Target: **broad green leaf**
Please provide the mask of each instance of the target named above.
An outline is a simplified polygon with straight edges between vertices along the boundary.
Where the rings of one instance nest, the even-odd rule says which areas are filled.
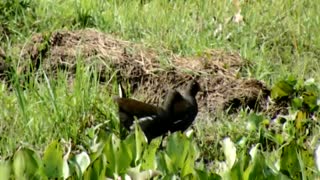
[[[41,163],[40,157],[32,150],[27,148],[22,148],[15,153],[13,160],[13,170],[16,178],[22,178],[31,179],[36,177],[36,174],[38,174],[40,169]]]
[[[169,156],[173,166],[175,172],[173,173],[181,173],[182,178],[183,176],[188,174],[189,172],[185,170],[190,169],[188,166],[192,166],[192,170],[193,168],[193,163],[189,164],[186,163],[190,161],[187,159],[191,157],[189,156],[188,156],[190,149],[189,147],[190,143],[186,136],[180,132],[177,132],[172,134],[172,135],[168,137],[167,142],[166,152],[168,156]],[[182,174],[183,171],[184,174]]]
[[[150,170],[140,171],[141,168],[139,166],[134,168],[129,168],[127,172],[127,173],[130,177],[132,179],[138,179],[136,180],[142,179],[140,180],[146,179],[150,179],[157,176],[161,175],[161,172],[157,170]]]
[[[177,132],[175,133],[174,133],[169,136],[168,135],[167,142],[166,151],[165,151],[172,161],[172,162],[177,164],[180,168],[182,163],[181,160],[182,159],[186,156],[187,152],[186,150],[188,145],[188,142],[185,141],[185,139],[183,139],[181,132]],[[175,162],[178,161],[177,163]]]
[[[10,179],[11,169],[11,163],[9,162],[0,162],[0,171],[1,179],[5,180],[9,180]]]
[[[104,131],[99,131],[99,132],[92,140],[90,144],[90,149],[89,147],[90,152],[91,152],[89,156],[90,156],[90,160],[93,161],[97,158],[100,157],[107,142],[109,138],[110,134],[108,134]]]
[[[317,94],[319,93],[319,88],[315,82],[314,79],[313,80],[309,81],[311,80],[306,80],[304,84],[305,86],[306,91],[313,92]]]
[[[243,175],[244,171],[242,168],[242,163],[244,162],[238,161],[233,165],[234,166],[230,169],[227,169],[225,173],[224,174],[224,179],[230,179],[235,180],[239,179],[240,180]]]
[[[192,139],[188,139],[189,142],[188,153],[185,159],[183,169],[182,167],[181,175],[182,177],[190,175],[195,176],[195,170],[194,168],[196,159],[198,158],[200,154],[196,146],[191,140]]]
[[[134,160],[134,166],[137,166],[140,162],[142,156],[143,150],[144,152],[146,145],[147,147],[147,141],[145,136],[140,127],[141,126],[135,126],[135,133],[133,134],[131,134],[126,138],[125,143],[127,145],[129,154],[131,158],[129,158]]]
[[[152,140],[149,146],[146,147],[143,153],[141,165],[141,167],[143,170],[150,169],[156,169],[157,165],[156,160],[156,152],[161,143],[161,138],[156,138]]]
[[[274,85],[271,90],[271,98],[274,99],[278,99],[284,97],[286,97],[290,95],[294,92],[294,87],[296,83],[296,80],[281,80]]]
[[[63,161],[63,178],[66,179],[71,176],[70,168],[69,167],[68,160],[64,158]]]
[[[307,113],[306,112],[298,111],[296,116],[295,123],[295,128],[296,126],[297,130],[301,130],[302,129],[304,124],[305,124],[307,116]]]
[[[191,139],[187,138],[186,135],[185,135],[180,132],[176,132],[169,136],[167,140],[167,144],[165,153],[166,153],[163,157],[167,160],[171,160],[166,162],[167,167],[173,168],[168,171],[171,173],[180,174],[181,177],[186,177],[191,175],[194,176],[194,163],[199,154],[197,150],[195,145],[193,144],[192,143]]]
[[[299,149],[298,154],[298,158],[300,166],[300,167],[304,167],[300,169],[302,170],[301,171],[306,178],[307,176],[307,179],[314,179],[311,177],[313,177],[318,174],[314,172],[314,168],[316,167],[315,162],[313,158],[313,152],[308,149],[300,148]]]
[[[158,155],[158,167],[159,165],[158,169],[162,170],[160,171],[162,172],[166,174],[166,175],[170,174],[174,174],[176,171],[173,166],[174,166],[172,161],[168,155],[164,152],[159,152]]]
[[[70,175],[71,176],[76,179],[80,179],[83,177],[83,173],[85,172],[81,172],[81,169],[78,163],[76,162],[75,157],[72,157],[72,158],[68,160],[68,163]],[[86,170],[87,172],[87,169]]]
[[[107,175],[109,176],[113,176],[113,174],[117,174],[119,173],[118,168],[118,162],[116,157],[118,152],[120,151],[120,145],[121,143],[119,138],[118,138],[113,134],[110,134],[106,143],[103,151],[105,156],[106,156],[107,162]]]
[[[84,172],[86,169],[90,164],[90,158],[86,152],[81,152],[81,153],[76,155],[75,158],[75,160],[79,166],[82,173],[84,173]]]
[[[216,180],[220,180],[223,178],[217,174],[208,172],[203,170],[196,170],[197,179],[201,179],[201,180],[203,179]]]
[[[124,140],[127,145],[130,156],[133,159],[135,159],[136,153],[137,155],[136,148],[136,140],[135,135],[136,134],[132,133],[128,135],[125,140]]]
[[[303,100],[304,99],[300,98],[297,97],[293,99],[291,103],[291,105],[293,108],[298,109],[302,108],[303,104]]]
[[[245,171],[243,175],[243,179],[245,180],[256,179],[277,179],[277,174],[275,174],[271,168],[267,166],[266,160],[264,156],[258,148],[258,146],[255,146],[250,152],[250,154],[252,158],[251,162],[248,167]]]
[[[258,115],[255,113],[251,113],[248,117],[248,127],[247,127],[250,131],[254,131],[258,129],[260,125],[264,120],[264,117],[262,115]]]
[[[94,161],[86,170],[84,173],[83,178],[85,180],[92,180],[90,179],[99,180],[105,180],[106,178],[106,174],[105,174],[107,166],[107,162],[106,158],[104,154],[100,154],[102,155]]]
[[[318,173],[320,173],[320,144],[318,143],[316,148],[315,151],[314,155],[315,161],[315,162],[317,169]]]
[[[226,164],[228,169],[231,169],[234,164],[236,160],[237,155],[236,152],[236,148],[234,144],[229,137],[224,139],[222,144],[224,155],[225,153],[226,160]]]
[[[119,161],[118,166],[119,164],[119,168],[118,168],[121,173],[122,173],[126,172],[127,168],[129,168],[132,161],[132,155],[131,157],[129,151],[128,147],[124,141],[122,141],[121,144],[120,150],[118,155],[117,156],[117,160]]]
[[[295,142],[291,142],[290,144],[284,147],[283,146],[280,162],[280,171],[287,175],[288,176],[294,179],[300,179],[302,178],[301,173],[301,167],[298,158],[297,153],[298,147]]]
[[[162,180],[180,180],[181,179],[179,175],[178,177],[176,174],[167,174],[161,177]]]
[[[47,147],[44,153],[43,160],[43,166],[44,172],[48,178],[59,178],[63,177],[63,150],[60,144],[57,140],[55,140]]]
[[[95,128],[93,127],[86,129],[86,134],[87,134],[89,138],[93,139],[95,135]]]
[[[283,132],[284,132],[288,135],[283,137],[286,138],[283,140],[287,141],[286,140],[294,138],[295,136],[296,131],[295,122],[290,119],[286,119],[288,120],[283,124],[282,128]]]
[[[188,147],[190,143],[188,139],[180,132],[175,132],[177,133],[174,133],[168,137],[167,142],[166,152],[170,158],[177,168],[182,168],[183,165],[186,157],[188,154]]]
[[[182,168],[181,173],[181,177],[187,177],[191,175],[194,176],[195,172],[194,171],[194,167],[195,159],[193,159],[195,155],[194,152],[193,153],[191,149],[190,150],[188,153],[184,162],[184,166]]]
[[[239,157],[233,166],[227,173],[224,177],[227,179],[242,179],[245,170],[250,164],[250,157],[246,150],[244,150]]]
[[[304,92],[302,95],[303,99],[303,103],[304,103],[309,107],[308,111],[311,112],[315,111],[318,107],[317,100],[318,102],[318,95],[316,93],[312,92],[308,91],[310,92]]]
[[[283,144],[284,143],[284,139],[282,135],[277,133],[278,134],[274,134],[272,140],[278,144]]]
[[[125,173],[127,168],[129,167],[132,160],[132,156],[130,156],[129,149],[128,145],[125,144],[125,141],[121,141],[116,135],[112,134],[111,134],[106,144],[105,143],[104,151],[103,151],[107,159],[107,175],[111,176],[113,175],[117,175]]]

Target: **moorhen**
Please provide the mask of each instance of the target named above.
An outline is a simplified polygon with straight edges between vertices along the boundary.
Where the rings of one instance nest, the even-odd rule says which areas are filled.
[[[171,101],[167,102],[166,103],[165,105],[170,107],[170,113],[169,111],[171,123],[170,124],[169,131],[172,133],[178,131],[185,131],[192,124],[196,117],[198,112],[198,107],[197,102],[195,97],[200,90],[200,86],[198,82],[194,80],[193,80],[188,83],[188,84],[184,90],[185,91],[178,92],[174,89],[173,92],[169,92],[174,95],[172,95]]]
[[[128,130],[133,130],[133,125],[135,118],[136,118],[142,130],[146,136],[149,142],[154,138],[166,133],[167,130],[165,121],[169,119],[168,111],[160,107],[138,101],[133,99],[125,98],[115,98],[119,108],[119,115],[120,123]]]
[[[194,80],[189,82],[185,90],[180,92],[176,90],[172,90],[167,94],[166,98],[162,107],[160,107],[145,103],[133,99],[127,98],[123,98],[119,97],[114,99],[118,105],[119,109],[119,118],[122,125],[128,130],[132,130],[135,117],[138,121],[138,123],[145,134],[149,142],[154,138],[165,134],[169,131],[173,133],[173,132],[178,131],[185,131],[193,122],[197,114],[198,110],[197,103],[195,97],[200,88],[199,84]]]

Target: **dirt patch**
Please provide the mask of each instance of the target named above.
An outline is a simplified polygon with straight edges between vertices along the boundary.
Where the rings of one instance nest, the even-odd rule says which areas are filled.
[[[117,71],[118,79],[122,81],[129,82],[131,93],[137,98],[149,103],[160,104],[164,96],[167,89],[179,87],[192,78],[197,78],[202,87],[202,91],[198,97],[200,112],[212,112],[218,109],[226,109],[230,108],[230,113],[240,107],[248,107],[261,110],[266,108],[266,99],[270,92],[262,82],[252,79],[244,79],[239,76],[243,67],[247,64],[238,54],[219,50],[209,50],[203,54],[195,57],[184,57],[178,56],[168,51],[161,51],[160,53],[155,50],[143,47],[142,45],[120,40],[92,29],[75,31],[59,31],[49,34],[37,34],[33,36],[30,42],[22,50],[22,59],[26,61],[19,66],[20,74],[30,70],[30,64],[34,73],[40,68],[47,72],[54,74],[59,70],[66,70],[72,78],[76,71],[77,63],[77,59],[81,58],[86,65],[96,67],[100,74],[100,82],[108,82],[110,79],[110,73]]]

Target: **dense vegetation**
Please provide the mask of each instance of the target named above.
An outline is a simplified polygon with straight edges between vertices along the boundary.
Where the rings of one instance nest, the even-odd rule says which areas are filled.
[[[179,178],[202,179],[313,179],[319,175],[319,159],[318,139],[320,134],[318,121],[319,107],[319,75],[320,63],[319,58],[320,37],[318,29],[320,24],[318,11],[320,6],[316,1],[303,0],[253,1],[178,0],[174,1],[153,0],[147,1],[62,0],[58,1],[40,0],[5,0],[0,2],[0,45],[5,51],[9,61],[19,64],[20,54],[16,47],[26,42],[36,32],[44,33],[62,29],[70,30],[91,27],[131,41],[138,42],[161,51],[168,49],[183,56],[200,55],[207,49],[215,48],[239,52],[244,59],[249,61],[254,65],[245,69],[245,77],[263,80],[271,87],[271,103],[287,103],[289,107],[288,113],[274,118],[264,114],[243,109],[235,116],[230,116],[222,112],[216,114],[215,120],[197,123],[195,133],[188,136],[176,132],[167,138],[165,148],[159,148],[160,138],[148,145],[139,129],[124,140],[118,138],[119,125],[116,114],[116,108],[104,86],[89,78],[91,74],[97,75],[82,63],[78,65],[72,92],[70,92],[68,81],[64,72],[59,72],[58,77],[53,79],[46,76],[42,82],[32,81],[32,85],[24,89],[19,86],[18,73],[11,76],[12,88],[2,81],[0,88],[0,126],[1,130],[0,147],[1,164],[0,173],[3,179],[15,178],[38,179],[45,177],[52,178],[95,179],[115,178],[129,176],[134,179],[155,176],[165,179]],[[208,143],[207,134],[212,134],[213,139]],[[36,77],[29,74],[31,79]]]

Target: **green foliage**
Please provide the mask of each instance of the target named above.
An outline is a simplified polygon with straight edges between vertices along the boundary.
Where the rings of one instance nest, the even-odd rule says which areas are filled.
[[[99,1],[81,0],[77,1],[19,0],[0,0],[0,46],[17,64],[22,60],[21,53],[16,51],[16,47],[25,46],[26,42],[35,32],[49,33],[59,29],[75,29],[89,27],[94,27],[105,32],[114,34],[124,39],[141,42],[163,53],[163,59],[167,59],[167,51],[162,48],[184,55],[205,55],[208,48],[219,48],[240,53],[242,57],[254,63],[252,67],[245,69],[246,75],[274,84],[271,93],[274,103],[288,102],[288,115],[270,119],[262,114],[244,111],[242,118],[217,118],[217,122],[210,119],[204,127],[214,126],[213,130],[201,129],[200,137],[190,139],[181,134],[176,133],[168,137],[166,147],[162,150],[160,137],[148,144],[139,128],[125,139],[119,138],[119,126],[111,99],[112,93],[103,91],[104,86],[97,88],[97,83],[90,80],[94,71],[77,61],[76,79],[71,90],[64,72],[59,72],[55,80],[44,73],[34,74],[12,74],[12,80],[15,84],[10,89],[1,81],[0,94],[1,144],[0,148],[1,159],[10,154],[15,154],[0,164],[1,179],[39,179],[44,178],[100,179],[130,176],[137,179],[154,176],[164,179],[182,178],[191,179],[316,179],[319,171],[314,164],[313,150],[319,135],[319,86],[314,80],[300,81],[313,76],[319,82],[319,12],[319,3],[315,1],[302,1],[282,0],[269,2],[261,1],[240,1],[241,14],[245,18],[241,24],[232,21],[238,10],[233,1],[205,1],[201,0],[187,1],[165,1],[159,0],[145,1],[142,5],[140,0],[122,1]],[[63,138],[70,139],[77,146],[81,144],[85,148],[75,154],[65,152],[61,142],[51,140]],[[202,142],[202,149],[195,148],[198,144],[194,142],[198,138],[205,139],[204,131],[211,135],[212,140]],[[225,168],[205,168],[209,163],[218,164]],[[230,136],[229,141],[222,141],[222,148],[218,145],[225,136]],[[22,87],[20,81],[31,80]],[[39,48],[47,49],[46,42]],[[23,147],[14,152],[21,143]],[[211,161],[203,163],[202,158]],[[29,145],[37,151],[27,148]],[[286,76],[290,78],[281,79]]]
[[[272,87],[271,92],[271,98],[272,98],[277,101],[281,100],[281,99],[285,98],[291,103],[291,107],[295,110],[300,110],[305,112],[310,113],[317,111],[319,109],[319,105],[318,103],[320,95],[320,90],[316,83],[315,83],[313,79],[310,79],[304,82],[299,82],[295,78],[291,77],[289,78],[278,82]]]
[[[292,136],[276,151],[269,152],[263,150],[263,144],[258,143],[251,148],[246,148],[241,151],[237,149],[237,144],[233,143],[230,138],[225,138],[222,142],[222,149],[226,158],[225,161],[217,162],[220,168],[209,171],[202,162],[196,163],[199,159],[200,152],[192,138],[178,132],[168,136],[165,143],[165,148],[160,148],[161,138],[154,139],[149,145],[144,135],[139,126],[137,126],[134,133],[130,134],[125,139],[121,139],[113,133],[109,133],[102,130],[97,131],[92,139],[92,147],[87,151],[83,151],[75,155],[71,155],[68,153],[63,156],[63,150],[60,141],[54,141],[47,146],[42,158],[33,150],[26,148],[19,149],[15,154],[11,165],[10,160],[1,164],[0,169],[7,177],[11,176],[29,178],[54,178],[89,179],[122,178],[129,177],[135,179],[147,179],[154,177],[165,179],[170,179],[179,177],[183,179],[291,179],[306,179],[316,177],[314,169],[315,167],[313,152],[304,148],[303,142],[306,137],[300,137],[298,133],[289,133],[293,130],[290,130],[281,136]],[[266,126],[262,123],[264,118],[261,116],[251,114],[248,123],[253,123],[255,128],[250,128],[250,132],[259,130],[261,136],[265,138],[271,134],[267,132]],[[293,124],[287,124],[288,128],[294,129],[297,127]]]
[[[33,151],[29,149],[19,149],[15,154],[13,160],[13,168],[15,176],[16,177],[23,177],[27,179],[34,178],[37,176],[35,175],[39,173],[40,161],[41,163],[39,156]]]
[[[288,97],[289,95],[293,94],[294,90],[294,86],[296,85],[297,81],[293,79],[289,79],[287,80],[283,80],[278,82],[272,87],[271,92],[271,98],[275,99],[279,99],[284,97]]]
[[[62,147],[59,143],[58,141],[53,141],[46,149],[44,153],[43,159],[42,159],[44,172],[48,178],[59,178],[63,177],[63,151]]]
[[[168,137],[167,142],[166,150],[163,152],[158,153],[160,157],[159,162],[159,168],[166,172],[167,176],[164,177],[170,177],[174,175],[178,175],[180,177],[185,178],[189,177],[189,178],[197,176],[194,167],[194,163],[196,159],[197,159],[199,155],[197,150],[190,140],[188,140],[186,136],[181,134],[182,133],[174,133],[173,135]]]
[[[10,178],[11,170],[12,169],[11,166],[10,162],[0,162],[0,174],[2,175],[2,179],[7,180],[11,179]],[[24,176],[19,176],[22,177]]]
[[[136,133],[129,135],[126,139],[122,140],[112,133],[100,133],[95,136],[104,136],[99,138],[99,143],[103,145],[93,153],[99,153],[92,156],[84,151],[74,156],[67,154],[63,155],[63,150],[60,141],[54,141],[48,145],[44,152],[42,159],[35,151],[27,148],[23,148],[17,151],[14,156],[12,166],[9,161],[2,163],[0,170],[8,177],[12,176],[27,179],[40,178],[56,178],[105,179],[105,177],[113,178],[129,176],[133,178],[144,179],[154,177],[161,175],[164,179],[168,178],[177,177],[196,179],[203,177],[215,177],[215,179],[219,177],[217,174],[213,174],[203,169],[199,169],[195,167],[195,162],[198,157],[199,153],[194,143],[184,135],[180,133],[175,133],[167,138],[168,144],[165,150],[159,150],[160,139],[156,139],[148,145],[145,137],[139,127],[136,127]],[[12,167],[13,171],[9,171]]]

